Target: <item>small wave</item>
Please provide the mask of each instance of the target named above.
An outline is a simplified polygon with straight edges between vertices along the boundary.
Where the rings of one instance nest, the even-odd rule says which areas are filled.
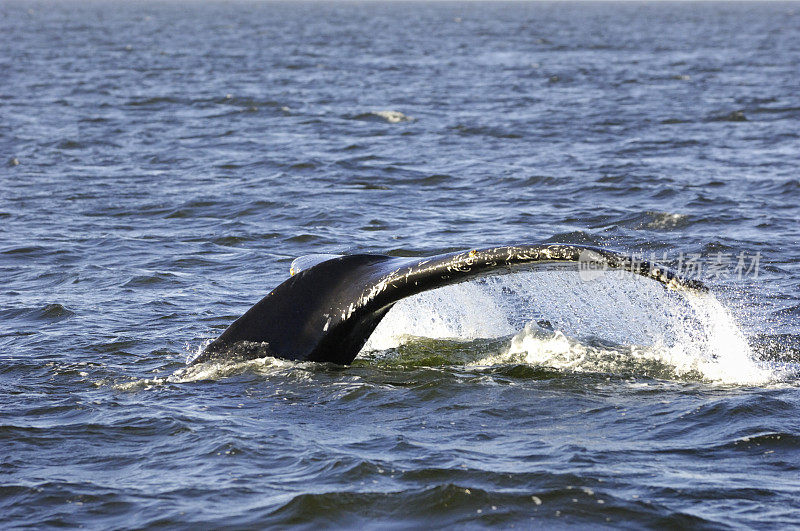
[[[227,94],[222,98],[218,98],[212,101],[217,104],[223,104],[237,106],[246,109],[258,108],[263,107],[276,108],[288,110],[285,103],[269,99],[260,99],[249,97],[235,96],[232,94]]]
[[[47,319],[62,319],[70,317],[75,313],[60,304],[55,303],[53,304],[49,304],[44,307],[40,309],[38,313],[40,318]]]
[[[176,275],[168,272],[158,272],[150,274],[134,276],[121,286],[125,288],[143,288],[161,284],[167,284],[172,282],[176,279]]]
[[[305,233],[285,238],[283,241],[287,243],[307,243],[312,242],[324,240],[322,239],[324,238],[318,235]]]
[[[725,447],[730,448],[739,449],[743,448],[748,449],[756,449],[760,451],[767,449],[786,449],[793,450],[800,447],[800,436],[794,433],[788,432],[764,432],[758,434],[741,437],[725,445]]]
[[[417,514],[424,519],[416,521],[435,527],[446,527],[464,525],[463,514],[480,519],[485,512],[484,524],[489,525],[506,521],[503,517],[511,508],[541,505],[540,499],[527,493],[488,492],[474,486],[467,488],[449,483],[397,491],[381,489],[376,491],[341,491],[297,494],[293,496],[271,514],[269,518],[284,525],[313,519],[326,526],[362,527],[388,517],[394,519],[400,515]],[[373,483],[389,483],[390,474],[381,473],[371,476],[381,478]],[[353,513],[359,514],[362,521],[354,520]],[[453,479],[454,474],[448,471],[446,475]],[[431,483],[427,472],[426,483]]]
[[[644,229],[655,230],[673,230],[679,228],[683,228],[689,225],[689,216],[683,214],[655,211],[646,211],[626,215],[616,218],[612,218],[608,220],[621,226],[632,228],[638,230]]]
[[[726,113],[714,115],[709,117],[707,121],[714,122],[743,122],[748,120],[744,112],[740,110],[737,110]]]
[[[461,124],[463,125],[458,125],[453,128],[456,132],[464,136],[485,136],[503,139],[516,139],[523,138],[523,134],[500,127],[476,125],[474,126]]]
[[[648,211],[636,215],[629,219],[628,223],[637,229],[668,230],[683,228],[689,225],[689,215],[666,212]]]
[[[30,257],[40,257],[53,252],[48,248],[44,246],[35,245],[31,246],[11,247],[0,249],[0,254],[7,255],[30,255]]]
[[[470,528],[499,528],[513,527],[524,518],[523,528],[604,527],[597,525],[598,515],[606,515],[605,527],[625,525],[628,521],[658,522],[667,527],[711,527],[713,522],[686,513],[672,512],[651,501],[617,497],[599,481],[586,481],[569,474],[497,470],[493,472],[465,465],[459,468],[440,468],[420,466],[414,470],[402,471],[380,469],[366,478],[372,479],[371,486],[344,490],[306,491],[284,495],[280,506],[269,514],[269,524],[283,527],[301,522],[326,527],[372,527],[377,522],[386,522],[388,527],[396,527],[400,516],[412,524],[398,527]]]
[[[753,108],[748,110],[749,113],[756,114],[785,114],[796,115],[800,114],[800,107],[794,106],[787,106],[785,107],[759,107]]]
[[[28,320],[60,321],[75,316],[74,312],[60,304],[56,303],[51,303],[42,307],[30,308],[19,308],[0,311],[0,318],[7,320],[17,319]]]
[[[152,378],[137,378],[124,382],[112,384],[113,389],[130,392],[141,391],[176,384],[183,384],[204,381],[216,381],[234,376],[245,374],[255,374],[263,376],[271,376],[284,373],[290,370],[295,378],[303,378],[302,372],[294,369],[302,368],[304,364],[270,357],[264,357],[251,360],[224,360],[212,361],[184,367],[177,370],[169,376]],[[102,386],[108,382],[102,381],[97,384]]]
[[[194,364],[178,370],[168,377],[168,382],[177,383],[186,383],[199,381],[216,380],[244,373],[252,370],[257,371],[271,368],[273,363],[280,364],[282,361],[275,358],[258,358],[254,360],[242,361],[225,361]]]
[[[211,239],[211,242],[216,245],[228,247],[237,247],[245,243],[256,240],[254,236],[247,235],[247,236],[228,235],[226,236],[221,236]],[[267,237],[273,238],[279,235],[277,235],[275,232]]]
[[[659,212],[649,211],[644,214],[650,218],[650,220],[644,223],[642,227],[645,228],[661,230],[681,228],[688,225],[689,217],[686,215],[675,213]]]
[[[134,98],[128,101],[126,105],[133,107],[144,107],[163,106],[186,103],[184,100],[166,96],[155,96],[157,97]]]
[[[383,121],[389,123],[398,123],[415,121],[415,118],[398,111],[390,110],[384,110],[380,111],[374,111],[353,116],[352,119],[364,121]]]
[[[59,142],[56,146],[57,149],[64,150],[83,149],[89,146],[86,143],[69,139],[66,139]]]

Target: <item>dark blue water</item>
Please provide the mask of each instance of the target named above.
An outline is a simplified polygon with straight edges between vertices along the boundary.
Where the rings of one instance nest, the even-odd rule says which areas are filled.
[[[786,527],[800,523],[800,266],[800,5],[795,3],[479,3],[11,2],[0,3],[0,512],[4,526],[89,528],[322,526],[597,526]],[[720,303],[705,304],[714,334],[669,351],[604,349],[564,336],[521,335],[492,342],[419,338],[365,352],[350,368],[266,359],[186,369],[185,360],[286,277],[292,258],[311,253],[376,252],[412,256],[500,244],[549,241],[586,243],[649,256],[680,269],[691,256]],[[591,300],[591,313],[617,320],[600,331],[635,333],[642,315],[610,300],[609,290]],[[469,319],[487,324],[481,309],[457,303]],[[437,311],[421,303],[411,317]],[[557,304],[562,284],[549,285]]]

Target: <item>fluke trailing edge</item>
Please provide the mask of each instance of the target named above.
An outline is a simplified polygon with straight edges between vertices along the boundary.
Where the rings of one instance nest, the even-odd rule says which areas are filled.
[[[350,364],[381,320],[396,302],[411,295],[484,276],[507,273],[524,269],[547,269],[559,267],[624,270],[653,279],[668,288],[707,291],[699,281],[682,278],[665,267],[596,247],[561,244],[530,245],[524,244],[451,253],[421,258],[401,258],[382,255],[360,254],[336,257],[296,272],[234,322],[192,362],[196,363],[218,358],[252,358],[271,356],[285,359]]]

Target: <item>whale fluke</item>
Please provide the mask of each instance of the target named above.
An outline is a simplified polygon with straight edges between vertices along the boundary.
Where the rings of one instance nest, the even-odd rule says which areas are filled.
[[[346,365],[352,362],[378,324],[395,303],[404,298],[429,290],[470,280],[478,277],[531,269],[572,268],[625,270],[657,281],[667,288],[708,291],[701,282],[684,278],[663,266],[597,247],[566,244],[526,244],[457,252],[422,258],[391,257],[385,255],[357,254],[328,259],[314,265],[309,262],[235,321],[191,363],[197,363],[219,358],[253,358],[269,356],[292,360],[329,362]]]

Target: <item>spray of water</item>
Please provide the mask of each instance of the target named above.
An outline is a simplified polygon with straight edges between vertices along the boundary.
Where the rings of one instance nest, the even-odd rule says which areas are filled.
[[[755,361],[749,345],[730,312],[712,294],[669,290],[651,280],[621,271],[607,271],[588,280],[571,271],[539,271],[489,277],[468,283],[439,288],[399,302],[387,315],[373,334],[363,350],[385,350],[395,348],[417,338],[457,339],[467,341],[482,338],[508,338],[501,350],[481,357],[473,365],[519,363],[578,372],[631,373],[671,379],[687,379],[746,385],[760,385],[775,379],[774,372]]]

